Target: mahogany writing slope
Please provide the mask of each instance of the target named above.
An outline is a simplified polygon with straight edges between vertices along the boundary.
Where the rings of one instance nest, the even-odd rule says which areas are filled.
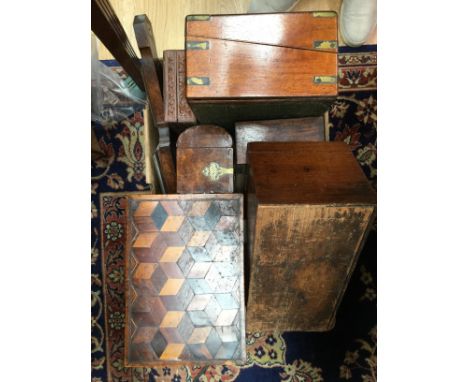
[[[324,113],[337,94],[337,21],[336,12],[315,12],[230,15],[192,15],[186,17],[186,53],[187,99],[199,123],[208,124],[216,124],[231,129],[235,121],[319,116]]]

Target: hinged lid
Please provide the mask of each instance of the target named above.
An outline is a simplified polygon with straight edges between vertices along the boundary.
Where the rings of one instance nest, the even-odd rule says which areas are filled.
[[[337,20],[335,12],[304,12],[300,13],[289,13],[234,15],[188,16],[186,20],[186,33],[187,99],[191,102],[202,102],[202,100],[312,97],[337,95],[337,53],[338,45]]]
[[[280,46],[299,49],[337,51],[338,47],[337,34],[337,14],[333,11],[299,12],[279,13],[223,15],[186,16],[186,34],[202,44],[197,46],[187,38],[187,49],[209,49],[209,46],[203,46],[203,39],[217,39],[252,43],[256,44]]]

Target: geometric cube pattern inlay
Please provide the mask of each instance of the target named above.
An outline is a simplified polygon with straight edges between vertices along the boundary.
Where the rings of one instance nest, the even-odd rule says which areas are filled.
[[[243,204],[242,195],[225,194],[221,195],[142,195],[129,197],[126,263],[126,299],[125,366],[147,366],[175,362],[245,360],[245,327],[243,261]]]

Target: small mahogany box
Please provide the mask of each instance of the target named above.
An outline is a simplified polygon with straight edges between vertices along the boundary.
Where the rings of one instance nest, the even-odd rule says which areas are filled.
[[[188,193],[232,193],[234,186],[233,176],[234,178],[232,138],[229,133],[221,127],[212,125],[199,125],[187,129],[179,135],[177,142],[177,193],[181,194]]]
[[[163,52],[163,89],[164,111],[164,121],[170,124],[184,127],[196,124],[196,119],[187,101],[185,93],[186,92],[185,65],[185,52],[182,50],[167,50]]]
[[[337,94],[337,21],[336,12],[319,12],[224,15],[192,15],[186,17],[186,53],[187,99],[199,123],[214,123],[232,129],[234,121],[318,116],[323,114]]]
[[[250,281],[248,290],[247,313],[248,331],[265,330],[296,331],[323,331],[333,329],[336,313],[373,220],[376,206],[376,194],[353,155],[349,146],[342,142],[293,142],[271,143],[262,142],[248,144],[248,161],[250,171],[248,189],[248,220],[250,263]]]

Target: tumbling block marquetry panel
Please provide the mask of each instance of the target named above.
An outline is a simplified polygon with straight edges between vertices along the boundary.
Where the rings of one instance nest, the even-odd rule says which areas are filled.
[[[125,365],[130,367],[143,366],[156,366],[160,363],[201,362],[213,363],[234,360],[240,362],[245,361],[245,328],[243,262],[243,195],[227,194],[223,195],[167,195],[133,196],[128,199],[128,227],[126,261],[126,304]]]

